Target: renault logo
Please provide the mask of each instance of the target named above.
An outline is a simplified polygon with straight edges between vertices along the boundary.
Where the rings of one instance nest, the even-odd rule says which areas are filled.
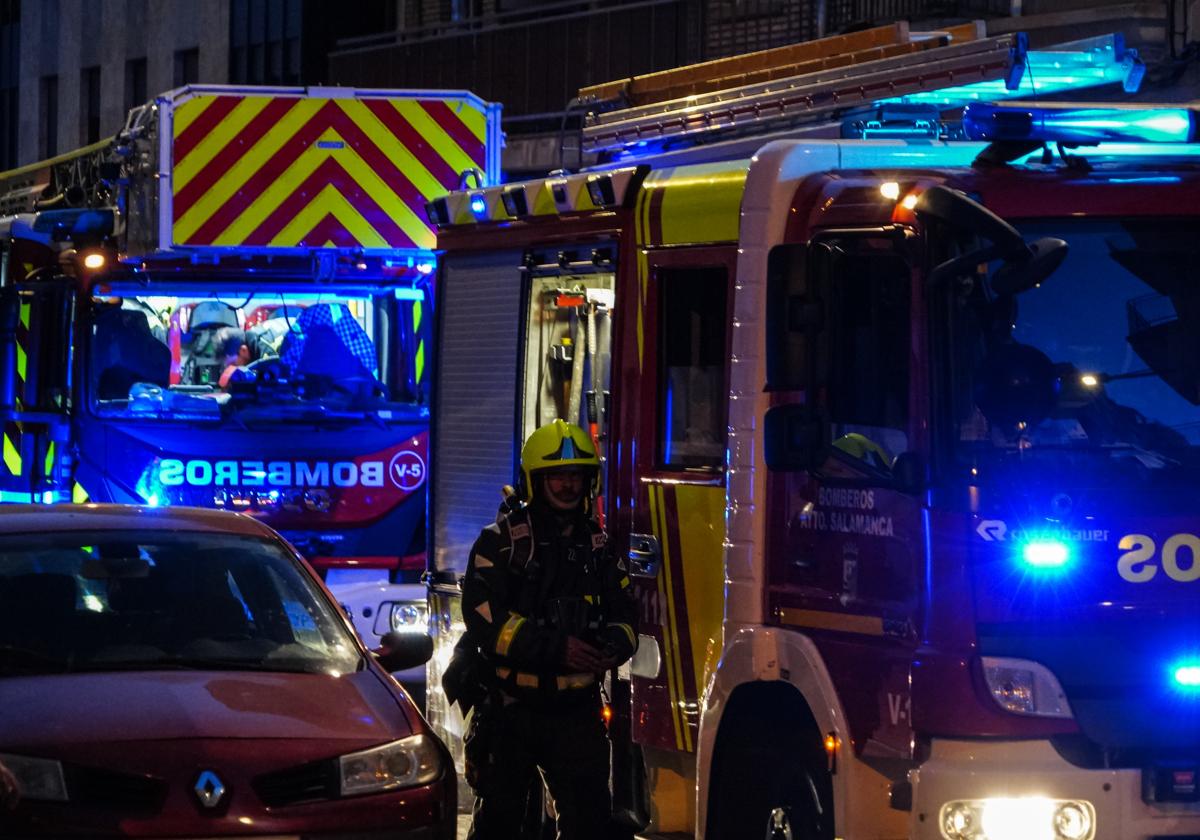
[[[213,771],[206,770],[201,772],[194,786],[194,790],[202,806],[206,808],[213,808],[219,805],[225,796],[226,789],[223,783]]]

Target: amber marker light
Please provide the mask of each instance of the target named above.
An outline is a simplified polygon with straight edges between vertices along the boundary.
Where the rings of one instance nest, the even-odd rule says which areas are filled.
[[[84,256],[83,261],[84,267],[90,270],[97,270],[103,268],[106,263],[106,258],[104,254],[99,252],[89,252]]]

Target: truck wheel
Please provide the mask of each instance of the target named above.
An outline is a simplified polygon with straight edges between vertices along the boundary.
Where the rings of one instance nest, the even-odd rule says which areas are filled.
[[[834,837],[832,780],[819,732],[806,707],[798,705],[790,687],[759,686],[733,697],[717,735],[710,778],[707,829],[707,840],[830,840]],[[792,725],[771,727],[766,721],[787,721]]]
[[[716,816],[714,833],[709,834],[716,840],[824,840],[828,835],[823,829],[822,811],[810,774],[797,768],[786,766],[787,762],[761,765],[752,769],[745,766],[735,777],[723,774],[725,786],[719,796],[724,800]]]

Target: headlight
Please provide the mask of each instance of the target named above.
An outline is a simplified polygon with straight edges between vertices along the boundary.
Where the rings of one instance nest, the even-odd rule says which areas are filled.
[[[417,602],[401,602],[391,604],[390,621],[390,628],[394,631],[428,633],[428,607],[425,601]]]
[[[1005,710],[1020,714],[1058,718],[1069,718],[1073,716],[1064,691],[1053,673],[1044,666],[1033,661],[993,657],[983,657],[982,661],[985,678],[994,699]]]
[[[941,835],[948,840],[1092,840],[1095,835],[1095,810],[1090,802],[1078,800],[1058,800],[1041,797],[995,798],[949,802],[942,806],[940,814]]]
[[[68,797],[61,764],[57,761],[38,758],[32,758],[6,754],[0,754],[0,762],[10,770],[18,782],[21,799],[66,802]]]
[[[341,795],[346,796],[378,792],[427,784],[437,779],[442,773],[440,755],[433,739],[425,735],[415,735],[379,747],[339,757]]]

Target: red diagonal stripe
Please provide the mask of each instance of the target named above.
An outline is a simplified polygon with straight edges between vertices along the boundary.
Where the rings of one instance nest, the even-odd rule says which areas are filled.
[[[367,107],[385,126],[395,136],[404,144],[437,181],[449,190],[458,188],[460,173],[455,172],[452,166],[435,150],[425,140],[394,106],[390,101],[382,99],[369,99],[363,101]]]
[[[178,165],[212,129],[222,121],[242,100],[242,96],[219,96],[174,140],[174,164]]]
[[[455,113],[446,102],[438,100],[423,100],[419,103],[426,111],[455,141],[466,154],[483,170],[486,165],[484,145]]]
[[[382,237],[390,247],[413,247],[414,243],[343,168],[335,159],[329,157],[247,237],[244,244],[252,246],[265,246],[310,203],[325,186],[331,185],[341,193],[347,200]]]
[[[350,248],[362,245],[356,239],[336,218],[333,214],[329,213],[324,216],[297,244],[308,247],[323,247],[326,242],[333,242],[334,246]]]
[[[326,103],[301,129],[244,184],[238,195],[232,196],[188,239],[186,244],[211,244],[255,199],[276,182],[304,151],[328,128],[334,128],[403,202],[414,209],[423,208],[425,199],[411,182],[348,117],[333,101]]]
[[[176,222],[216,183],[272,128],[300,101],[295,98],[275,98],[255,116],[239,134],[235,140],[227,145],[189,181],[187,185],[175,195],[173,212]]]

